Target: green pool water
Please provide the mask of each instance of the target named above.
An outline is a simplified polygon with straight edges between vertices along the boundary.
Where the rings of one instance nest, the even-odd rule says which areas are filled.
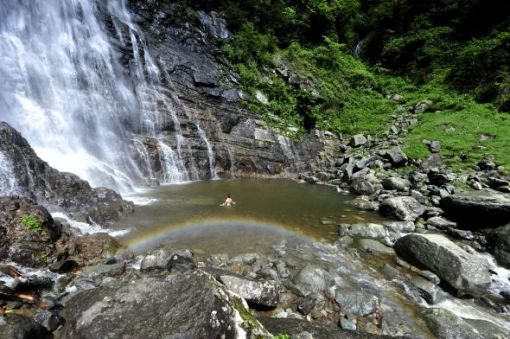
[[[134,245],[152,241],[151,245],[168,244],[175,247],[190,248],[206,253],[214,253],[223,252],[232,254],[250,251],[260,251],[283,239],[319,240],[331,242],[337,238],[338,223],[371,222],[381,221],[381,217],[376,214],[358,210],[351,206],[352,195],[337,192],[331,187],[298,183],[287,180],[236,179],[232,180],[202,181],[175,185],[163,185],[125,198],[134,200],[137,204],[135,213],[122,221],[117,227],[131,229],[129,235],[120,239],[127,244]],[[219,207],[228,193],[236,203],[233,207]]]

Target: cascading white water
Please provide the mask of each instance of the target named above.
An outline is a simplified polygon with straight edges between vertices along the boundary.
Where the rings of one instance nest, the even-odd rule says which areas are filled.
[[[174,97],[169,96],[162,87],[160,72],[149,51],[144,36],[133,20],[124,0],[13,0],[0,2],[0,120],[6,121],[22,132],[40,157],[59,170],[75,173],[95,186],[106,186],[126,192],[143,179],[144,175],[154,176],[147,153],[142,155],[141,165],[132,158],[130,149],[135,133],[156,139],[159,145],[163,145],[160,130],[169,114],[175,126],[176,151],[172,150],[178,173],[165,173],[165,178],[181,178],[198,179],[198,172],[190,148],[182,134],[174,109]],[[215,177],[214,153],[205,133],[195,121],[197,128],[207,146],[212,177]],[[185,150],[188,154],[188,169],[184,166]],[[134,145],[135,151],[144,152],[140,145]],[[121,52],[128,55],[121,64]]]
[[[140,157],[144,164],[147,171],[147,176],[151,179],[155,177],[153,168],[151,163],[150,156],[145,145],[139,140],[135,139],[134,141],[133,139],[133,144],[137,153],[141,156]]]
[[[186,105],[184,105],[178,96],[172,92],[170,92],[171,97],[178,106],[178,107],[182,109],[186,116],[194,125],[197,129],[198,134],[201,139],[205,143],[207,151],[210,170],[210,175],[213,180],[218,178],[216,167],[215,155],[209,140],[205,132],[198,122],[191,113]],[[173,89],[173,83],[167,75],[167,81],[171,89]]]
[[[160,141],[158,145],[160,152],[162,156],[161,162],[164,166],[164,170],[165,170],[163,178],[165,182],[180,182],[189,180],[186,172],[179,163],[179,161],[176,157],[175,152],[168,146],[161,141]]]
[[[14,176],[12,163],[10,159],[0,150],[0,195],[14,195],[19,194],[16,181]]]
[[[99,7],[97,1],[87,0],[15,0],[0,2],[0,79],[0,119],[6,121],[22,132],[32,145],[39,156],[58,169],[75,173],[88,180],[94,185],[108,186],[127,191],[139,173],[137,166],[129,156],[127,137],[124,126],[125,121],[136,126],[138,107],[138,101],[123,74],[116,52],[110,43],[104,24],[99,18]]]
[[[118,7],[110,1],[109,12],[114,14],[113,21],[117,34],[122,45],[126,48],[128,40],[131,45],[134,61],[131,65],[132,72],[136,79],[136,93],[141,102],[142,116],[142,124],[145,134],[156,139],[163,163],[164,167],[163,180],[168,183],[199,179],[198,171],[190,148],[182,134],[181,126],[174,108],[175,96],[162,87],[160,71],[150,53],[143,34],[133,22],[123,0]],[[172,120],[176,142],[176,147],[175,151],[165,144],[158,132],[168,114]],[[184,163],[183,146],[188,146],[187,150],[191,162],[189,172]],[[203,129],[199,129],[200,137],[207,142],[208,153],[214,154]],[[125,39],[123,31],[119,28],[121,23],[128,29],[129,40]]]

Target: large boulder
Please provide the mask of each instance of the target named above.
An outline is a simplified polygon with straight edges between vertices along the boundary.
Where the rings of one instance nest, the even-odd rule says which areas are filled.
[[[468,194],[457,194],[443,198],[440,203],[447,216],[462,225],[479,228],[483,228],[501,226],[510,223],[510,198],[502,194],[490,193],[470,193]]]
[[[407,196],[402,196],[400,197],[394,197],[383,200],[379,207],[379,211],[383,216],[387,216],[396,218],[403,221],[414,221],[423,214],[425,210],[423,206],[413,197]]]
[[[164,276],[144,276],[134,280],[127,278],[115,281],[110,285],[101,288],[79,292],[68,301],[62,314],[66,320],[64,327],[58,332],[57,338],[189,338],[232,338],[246,336],[248,331],[256,325],[254,321],[250,319],[250,326],[246,326],[245,320],[249,315],[240,299],[231,294],[211,276],[201,271],[194,271],[183,274],[175,274]]]
[[[409,261],[410,263],[428,268],[458,291],[460,295],[466,294],[476,296],[484,294],[491,283],[491,277],[487,261],[482,257],[478,255],[469,253],[444,236],[439,234],[421,234],[413,233],[405,236],[397,240],[394,247],[398,255]]]
[[[86,221],[90,218],[97,222],[102,223],[112,221],[126,214],[131,213],[134,209],[133,203],[123,200],[119,194],[107,188],[93,188],[85,181],[73,174],[60,172],[50,166],[38,157],[25,138],[16,130],[4,122],[0,122],[0,153],[11,163],[13,179],[15,183],[17,193],[30,198],[51,210],[63,210],[77,219]]]
[[[351,138],[350,145],[354,147],[358,147],[366,144],[367,142],[367,138],[362,134],[356,134]]]
[[[494,230],[489,236],[490,250],[497,260],[499,264],[504,266],[510,269],[510,224],[500,227]]]
[[[45,266],[49,258],[56,253],[55,243],[62,233],[59,225],[55,224],[52,217],[44,207],[38,205],[33,201],[27,198],[9,197],[0,197],[0,260],[12,261],[24,266],[35,267]]]

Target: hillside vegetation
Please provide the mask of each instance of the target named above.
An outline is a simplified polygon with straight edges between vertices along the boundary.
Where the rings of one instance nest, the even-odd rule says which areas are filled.
[[[221,12],[227,19],[235,38],[223,47],[231,63],[240,76],[242,89],[258,99],[244,103],[269,122],[292,135],[314,128],[326,129],[334,132],[375,134],[387,130],[398,104],[409,110],[422,100],[431,100],[433,104],[419,115],[419,122],[405,139],[407,154],[419,158],[427,155],[423,139],[442,141],[444,155],[450,158],[450,164],[459,167],[470,167],[484,154],[495,154],[497,163],[510,167],[510,156],[507,151],[510,146],[510,47],[510,4],[489,0],[434,0],[423,2],[408,0],[307,0],[183,1],[187,6]],[[388,100],[388,96],[396,93],[402,96],[403,101],[397,104]]]

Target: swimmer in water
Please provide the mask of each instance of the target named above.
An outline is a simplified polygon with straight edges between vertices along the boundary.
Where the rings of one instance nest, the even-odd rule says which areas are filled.
[[[226,201],[219,206],[225,206],[229,207],[236,204],[231,197],[230,194],[228,194],[226,199],[224,200]]]

